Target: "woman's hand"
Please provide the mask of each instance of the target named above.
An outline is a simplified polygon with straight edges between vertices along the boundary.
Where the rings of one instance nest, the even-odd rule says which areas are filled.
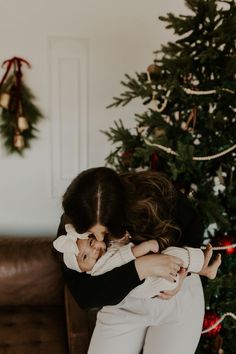
[[[161,277],[172,282],[176,281],[175,279],[177,274],[183,265],[183,261],[179,258],[174,256],[161,254],[155,254],[151,255],[148,255],[140,257],[135,260],[135,264],[137,272],[141,281],[149,276],[156,276]]]
[[[174,290],[169,290],[161,292],[158,296],[158,298],[166,300],[170,299],[172,297],[177,294],[180,289],[181,289],[183,282],[187,275],[187,270],[183,268],[182,267],[178,273],[179,275],[179,282],[176,288],[172,289]]]

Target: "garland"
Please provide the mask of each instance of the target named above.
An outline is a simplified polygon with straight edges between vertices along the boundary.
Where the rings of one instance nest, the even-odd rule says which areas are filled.
[[[200,91],[189,89],[191,88],[183,88],[183,90],[184,90],[186,94],[193,95],[209,95],[217,93],[217,90],[213,89],[214,90],[205,90],[207,91],[199,90]],[[224,91],[232,94],[236,93],[234,91],[227,88],[223,88],[219,90]]]
[[[155,110],[160,113],[166,108],[168,101],[169,95],[170,97],[171,90],[169,89],[166,94],[164,100],[163,104],[159,108],[156,103],[156,93],[154,89],[152,93],[152,99],[151,101],[152,103],[153,101]],[[188,88],[183,87],[184,92],[189,95],[210,95],[218,93],[216,89],[210,90],[195,90]],[[147,73],[147,82],[152,85],[151,73],[152,73],[153,68],[149,69],[149,66],[147,69],[146,75]],[[227,88],[220,88],[219,91],[224,91],[233,94],[235,94],[235,91],[232,90]]]
[[[236,243],[233,244],[224,246],[216,246],[212,247],[212,250],[225,250],[233,248],[236,248]],[[202,246],[199,248],[203,249],[206,249],[206,246]]]
[[[215,159],[225,155],[232,151],[236,148],[236,144],[234,144],[234,145],[219,153],[212,155],[205,156],[201,157],[192,157],[193,160],[198,161],[207,161]],[[147,145],[152,146],[154,146],[164,151],[169,154],[176,155],[174,156],[179,156],[179,154],[175,151],[173,150],[169,147],[164,146],[160,144],[156,144],[152,143],[146,139],[144,137],[144,141]]]
[[[18,57],[14,57],[3,62],[2,67],[6,67],[5,74],[4,74],[0,83],[0,105],[2,109],[0,117],[0,134],[2,137],[6,150],[10,153],[18,152],[21,155],[24,149],[29,148],[31,139],[35,138],[36,125],[42,117],[40,110],[34,105],[32,101],[34,97],[29,88],[24,84],[22,70],[22,64],[26,65],[29,68],[31,68],[30,64],[24,59]]]
[[[225,318],[225,317],[229,316],[233,318],[235,321],[236,319],[236,315],[234,313],[228,312],[224,314],[223,314],[220,319],[216,321],[213,325],[206,329],[201,332],[203,334],[204,334],[211,331],[212,330],[218,326]]]

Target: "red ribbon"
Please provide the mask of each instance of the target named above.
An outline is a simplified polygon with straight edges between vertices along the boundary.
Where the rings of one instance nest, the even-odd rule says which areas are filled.
[[[16,67],[17,69],[18,67],[19,76],[21,76],[21,66],[23,62],[25,64],[29,67],[27,68],[31,68],[31,64],[30,66],[29,62],[22,58],[18,57],[13,57],[13,58],[5,60],[2,64],[2,68],[3,67],[7,64],[6,72],[5,73],[0,83],[0,90],[2,86],[7,77],[10,70],[13,65],[14,68],[14,72]]]

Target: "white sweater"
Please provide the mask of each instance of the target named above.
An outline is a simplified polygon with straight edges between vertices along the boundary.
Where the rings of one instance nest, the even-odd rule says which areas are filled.
[[[102,274],[107,272],[113,269],[129,262],[135,258],[132,252],[132,247],[135,246],[131,243],[121,246],[114,242],[107,250],[105,254],[97,261],[95,265],[91,271],[86,273],[94,276]],[[201,249],[187,247],[183,248],[173,247],[169,247],[162,252],[163,254],[172,255],[180,258],[183,262],[183,267],[187,269],[189,273],[190,272],[198,273],[202,268],[204,261],[204,255]],[[177,276],[175,283],[167,280],[160,277],[149,277],[140,285],[132,290],[129,294],[134,297],[141,298],[150,298],[156,296],[161,291],[174,289],[178,284],[179,277]]]

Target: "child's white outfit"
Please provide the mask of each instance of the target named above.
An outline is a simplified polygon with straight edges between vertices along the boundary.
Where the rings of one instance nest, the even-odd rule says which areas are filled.
[[[135,256],[133,255],[132,248],[134,244],[130,242],[125,245],[120,245],[118,242],[114,241],[107,249],[106,253],[97,261],[92,270],[86,273],[94,276],[102,274],[131,261],[135,259]],[[187,247],[183,248],[175,247],[169,247],[161,253],[178,257],[183,260],[183,267],[187,269],[189,273],[190,272],[198,273],[202,268],[204,261],[204,255],[201,249]],[[164,279],[159,277],[149,277],[140,285],[134,289],[129,293],[132,297],[143,298],[150,298],[156,296],[160,291],[167,290],[171,290],[175,288],[178,284],[178,274],[175,283]]]

